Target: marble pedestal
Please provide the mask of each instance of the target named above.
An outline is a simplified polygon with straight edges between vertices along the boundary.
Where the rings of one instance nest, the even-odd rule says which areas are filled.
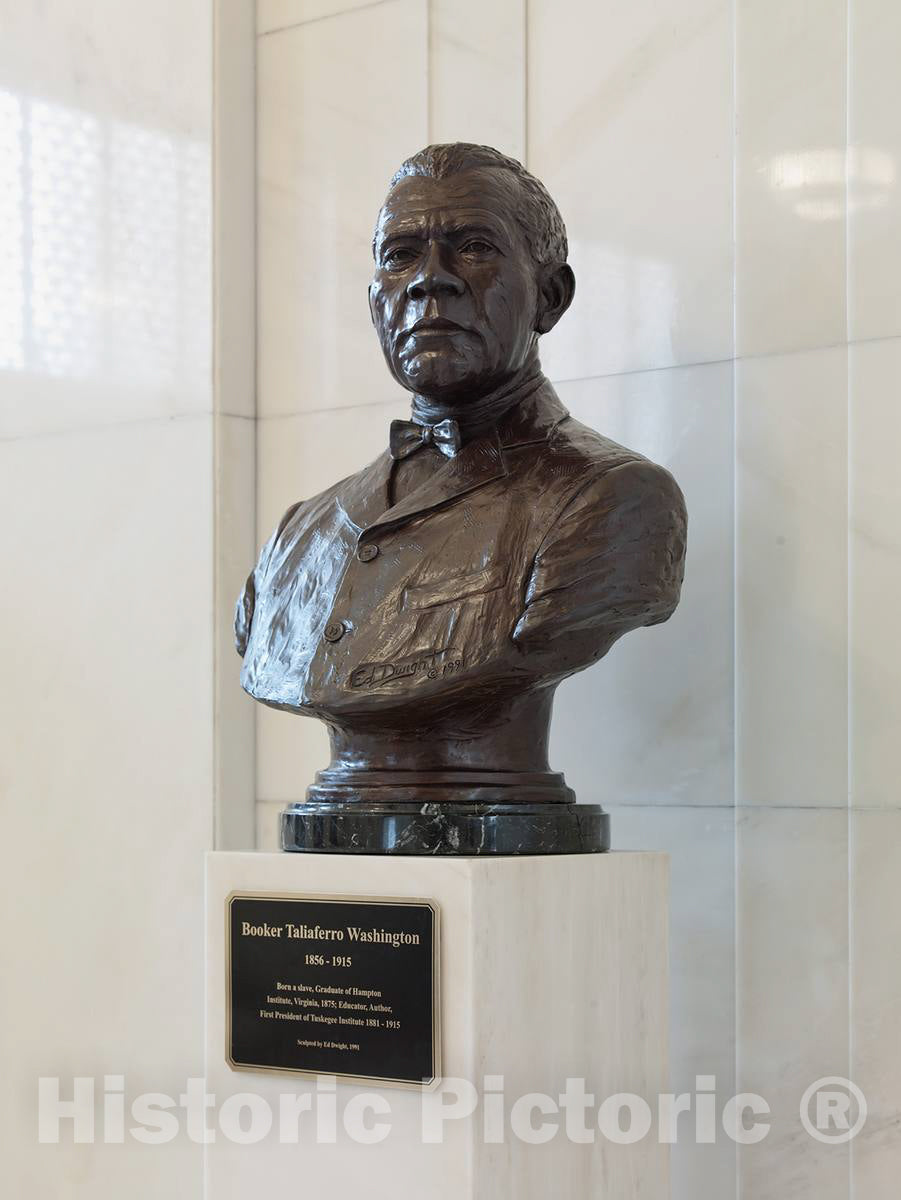
[[[430,858],[213,852],[207,862],[207,1091],[216,1098],[207,1123],[217,1136],[206,1148],[206,1200],[326,1197],[342,1200],[666,1200],[669,1194],[667,1149],[657,1139],[657,1096],[667,1090],[667,858],[660,854],[630,853],[513,858]],[[440,907],[442,1082],[431,1091],[233,1070],[226,1064],[225,961],[225,900],[232,891],[429,898]],[[598,1128],[601,1102],[625,1092],[648,1101],[654,1117],[651,1131],[631,1145],[610,1140]],[[249,1093],[273,1112],[272,1130],[261,1140],[242,1144],[217,1128],[215,1113],[237,1093]],[[364,1121],[374,1132],[365,1144],[347,1132],[359,1123],[344,1118],[369,1101],[375,1104]],[[569,1080],[583,1080],[592,1101],[559,1106]],[[286,1143],[278,1112],[309,1101],[313,1111],[290,1110]],[[538,1139],[516,1134],[528,1123],[544,1129]],[[443,1131],[440,1142],[423,1141],[423,1129]],[[624,1106],[618,1120],[628,1130],[631,1114]],[[607,1102],[604,1129],[619,1104]]]

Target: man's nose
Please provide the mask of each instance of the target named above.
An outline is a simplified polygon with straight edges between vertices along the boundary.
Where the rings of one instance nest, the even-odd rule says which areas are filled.
[[[439,295],[457,296],[463,293],[464,287],[463,281],[447,265],[441,246],[437,243],[431,243],[427,254],[421,262],[420,267],[408,284],[407,293],[411,299],[422,299]]]

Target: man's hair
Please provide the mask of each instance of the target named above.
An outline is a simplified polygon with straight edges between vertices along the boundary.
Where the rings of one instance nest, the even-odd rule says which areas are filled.
[[[559,210],[543,184],[526,170],[520,162],[488,146],[466,143],[430,145],[407,159],[395,173],[390,182],[389,191],[405,177],[418,176],[440,179],[468,170],[487,168],[507,171],[515,177],[519,199],[516,208],[516,216],[525,234],[534,259],[540,264],[566,261],[568,253],[566,230]]]

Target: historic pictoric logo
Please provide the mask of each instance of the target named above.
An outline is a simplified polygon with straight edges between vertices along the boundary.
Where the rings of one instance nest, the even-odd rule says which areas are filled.
[[[417,652],[392,662],[370,663],[361,664],[351,672],[349,683],[352,688],[370,688],[391,682],[398,682],[424,676],[430,679],[443,678],[461,669],[463,665],[463,656],[453,648],[448,647],[437,650]]]

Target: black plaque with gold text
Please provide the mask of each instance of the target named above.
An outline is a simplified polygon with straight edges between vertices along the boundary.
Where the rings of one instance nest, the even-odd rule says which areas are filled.
[[[436,1079],[439,1073],[438,912],[433,902],[422,900],[234,893],[227,901],[227,1055],[231,1067],[331,1075],[420,1086]]]

